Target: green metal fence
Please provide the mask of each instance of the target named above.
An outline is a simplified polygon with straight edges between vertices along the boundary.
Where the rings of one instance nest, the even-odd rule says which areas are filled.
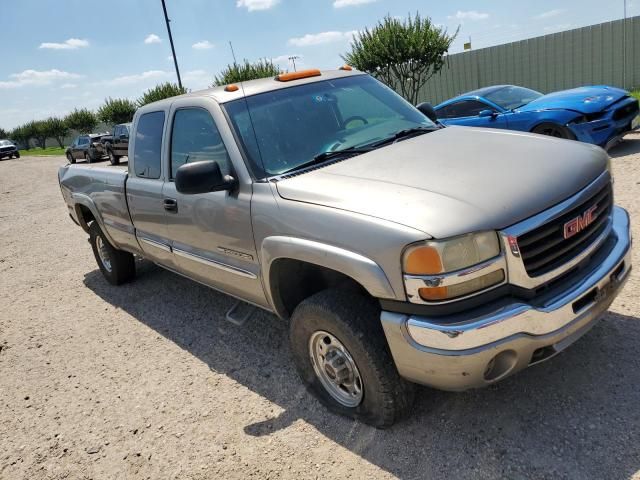
[[[420,100],[435,104],[467,91],[486,86],[501,84],[514,84],[529,87],[544,93],[584,85],[606,84],[630,89],[640,87],[640,15],[626,20],[619,20],[486,48],[450,55],[442,71],[433,76],[420,92]]]

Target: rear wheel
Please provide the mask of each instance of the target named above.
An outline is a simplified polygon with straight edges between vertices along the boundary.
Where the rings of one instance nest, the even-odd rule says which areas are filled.
[[[291,318],[290,331],[291,349],[300,377],[312,393],[331,410],[342,415],[357,419],[379,428],[387,428],[408,412],[414,398],[415,386],[400,377],[392,359],[379,318],[379,310],[372,300],[357,293],[340,290],[325,290],[310,297],[298,305]]]
[[[532,133],[535,133],[553,137],[558,138],[575,140],[575,137],[571,131],[567,127],[560,125],[552,123],[544,123],[535,127],[532,131]]]
[[[119,285],[131,280],[135,277],[135,260],[133,254],[114,248],[108,241],[101,230],[98,224],[94,221],[90,226],[89,232],[90,236],[90,240],[95,258],[102,273],[109,283],[115,285]]]

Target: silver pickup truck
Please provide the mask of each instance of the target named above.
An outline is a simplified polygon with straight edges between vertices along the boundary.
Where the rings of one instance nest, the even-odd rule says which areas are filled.
[[[614,205],[609,159],[601,148],[575,142],[515,132],[458,127],[440,128],[429,118],[372,77],[345,67],[336,71],[307,71],[196,92],[147,105],[137,111],[131,129],[128,170],[71,165],[60,168],[59,181],[71,218],[88,233],[99,268],[110,283],[119,285],[135,277],[135,254],[241,300],[226,316],[237,323],[247,318],[247,304],[265,309],[289,322],[291,354],[304,383],[330,409],[383,428],[411,409],[416,383],[453,391],[489,385],[525,368],[553,357],[589,330],[617,295],[631,268],[629,219],[625,210]]]

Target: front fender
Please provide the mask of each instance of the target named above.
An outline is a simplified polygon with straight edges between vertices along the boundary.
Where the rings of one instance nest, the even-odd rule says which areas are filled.
[[[302,261],[321,266],[337,271],[353,279],[365,288],[373,297],[385,299],[396,299],[397,297],[385,273],[377,263],[361,254],[331,245],[301,238],[284,236],[272,236],[264,239],[261,246],[261,257],[264,286],[270,304],[274,306],[270,277],[270,269],[275,260],[282,258]]]

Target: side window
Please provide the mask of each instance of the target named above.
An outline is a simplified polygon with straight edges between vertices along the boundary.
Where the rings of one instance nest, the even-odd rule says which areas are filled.
[[[114,139],[117,139],[121,133],[120,127],[115,125],[113,135]]]
[[[455,104],[452,104],[445,106],[437,110],[437,116],[439,119],[454,118],[455,118]]]
[[[134,168],[136,176],[151,179],[159,179],[161,170],[161,156],[162,136],[165,116],[164,112],[151,112],[142,115],[138,121],[135,139],[134,154]]]
[[[209,112],[199,107],[176,110],[173,123],[171,141],[171,178],[174,178],[176,170],[185,163],[210,160],[217,161],[223,175],[229,174],[230,168],[230,162],[228,154],[218,130]]]
[[[88,137],[80,137],[80,140],[79,145],[84,146],[89,144],[89,140]]]
[[[468,117],[477,116],[481,111],[486,110],[491,108],[482,102],[474,100],[466,100],[456,104],[456,117]]]

